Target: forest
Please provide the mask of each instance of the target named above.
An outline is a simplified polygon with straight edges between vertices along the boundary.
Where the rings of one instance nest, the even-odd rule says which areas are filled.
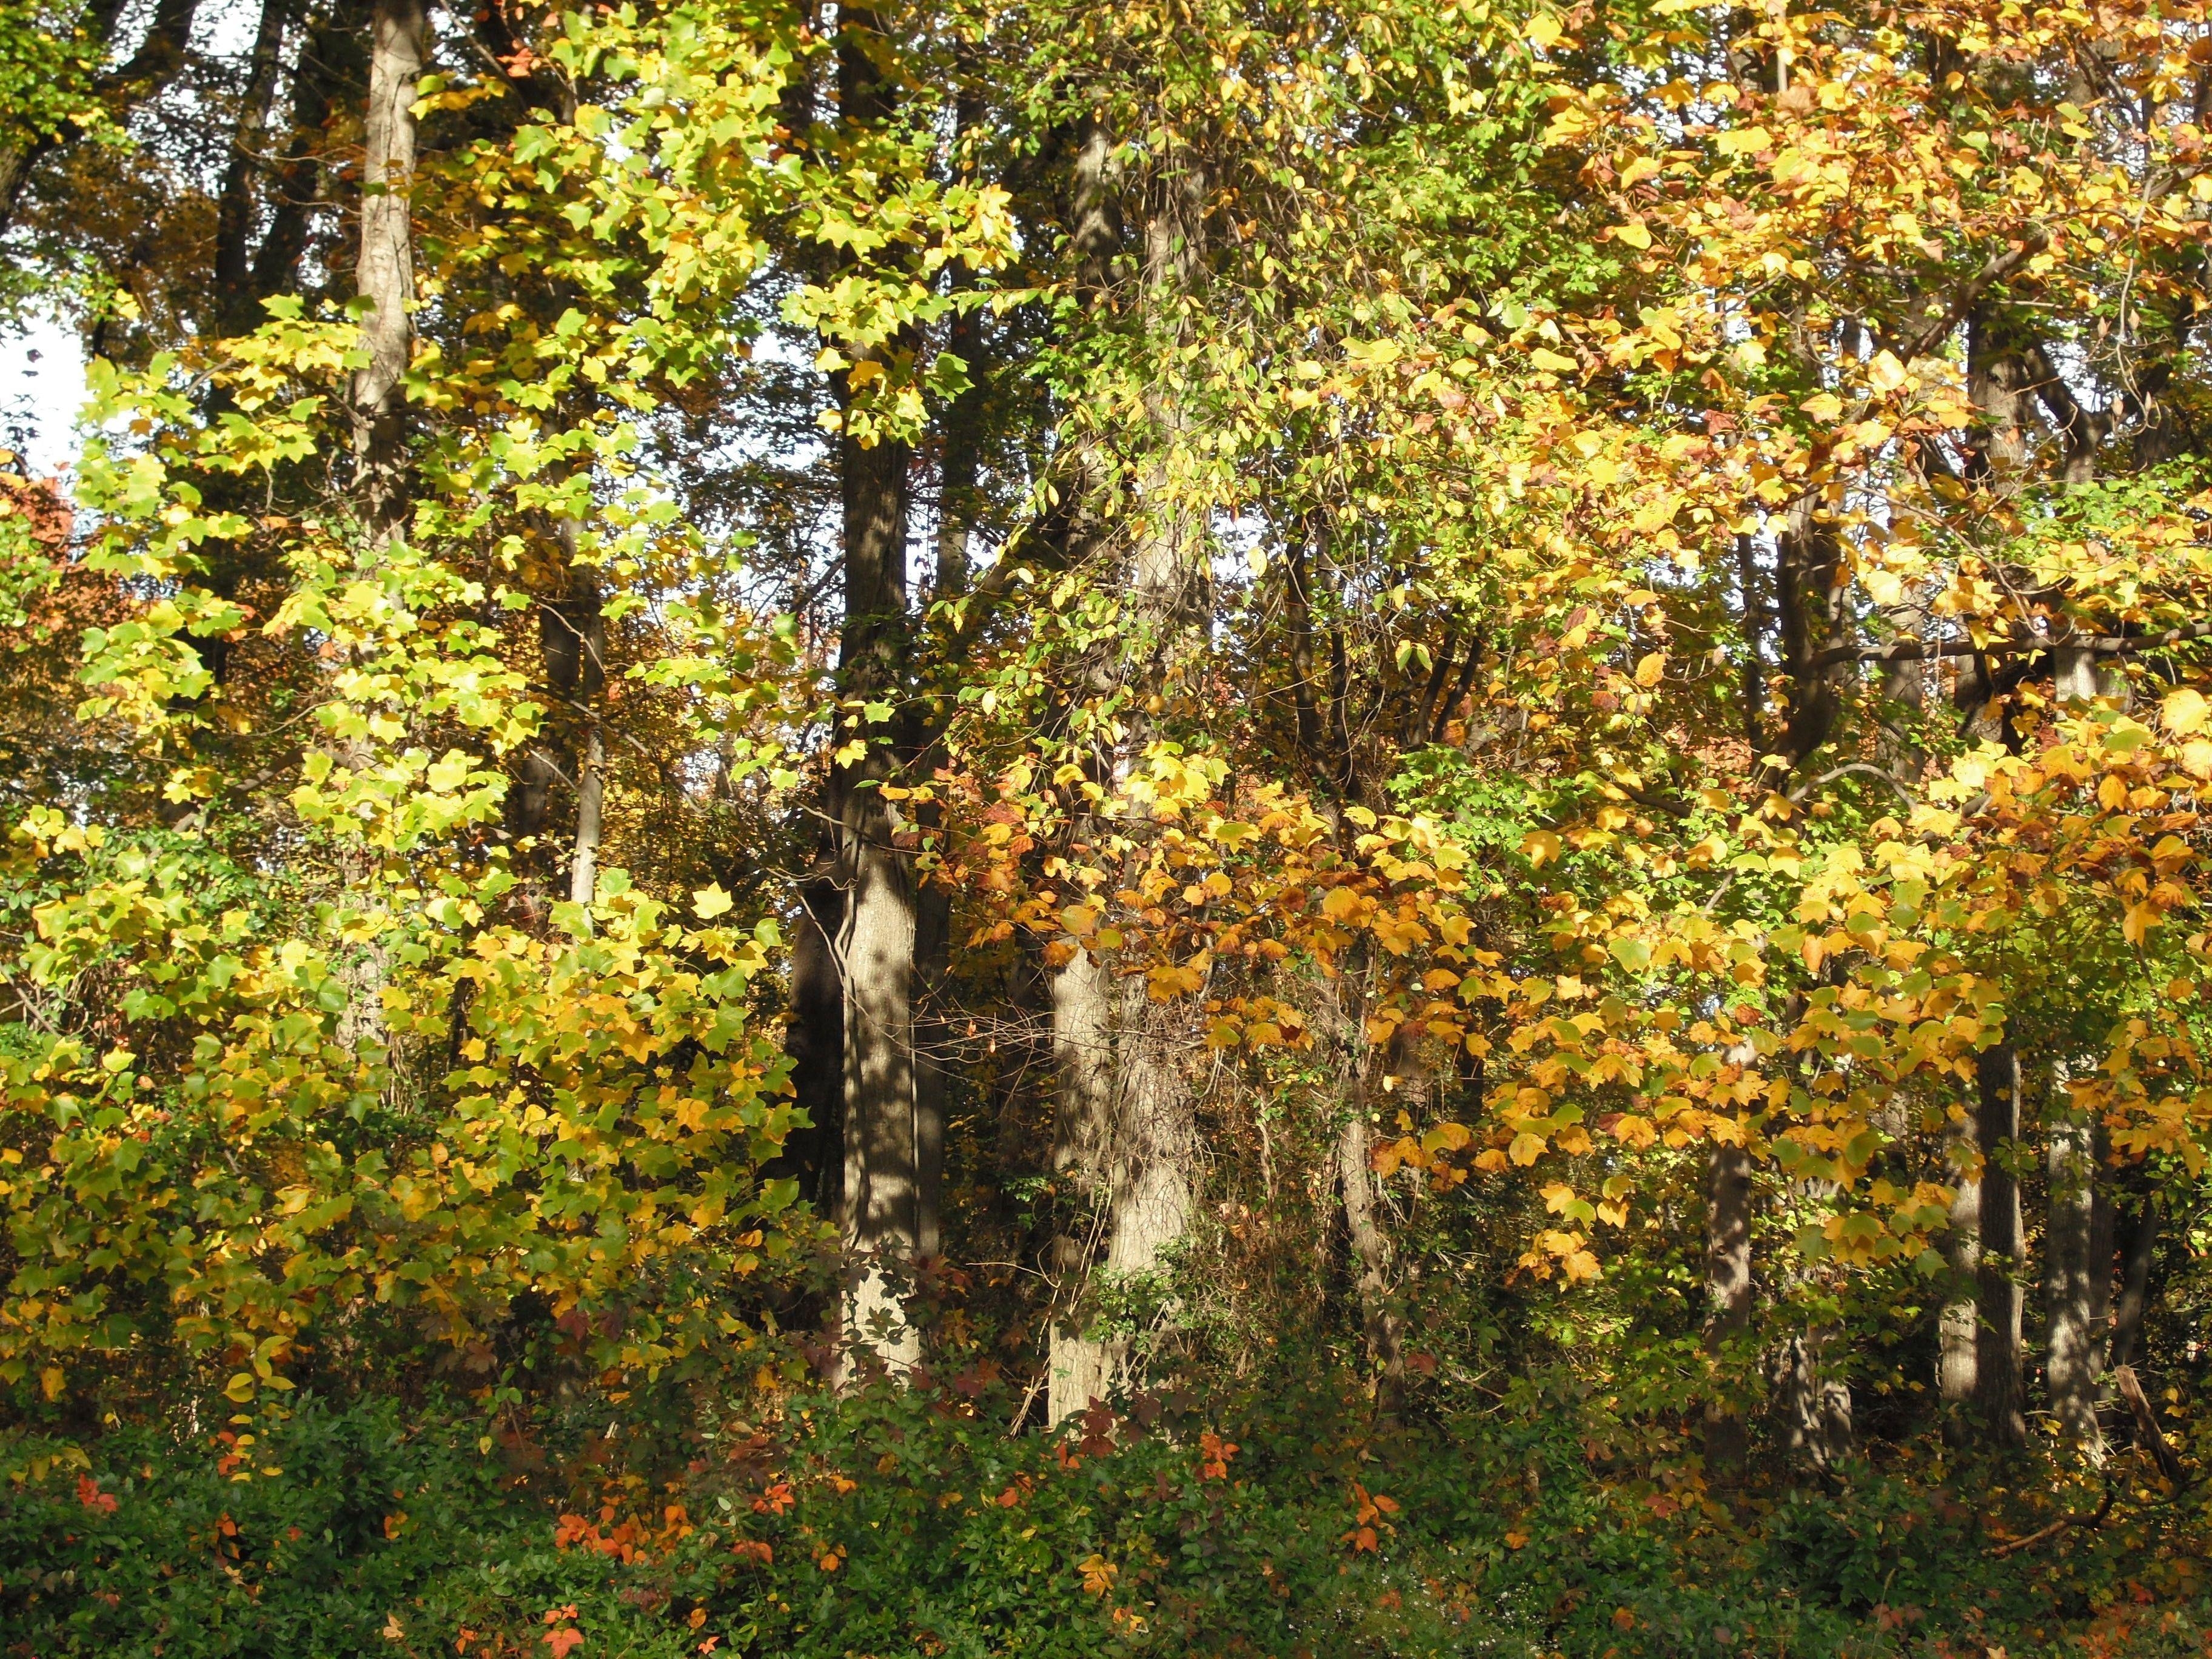
[[[2212,1653],[2212,9],[2204,0],[0,0],[0,338],[81,353],[86,398],[0,408],[0,1656],[468,1659],[2175,1659]]]

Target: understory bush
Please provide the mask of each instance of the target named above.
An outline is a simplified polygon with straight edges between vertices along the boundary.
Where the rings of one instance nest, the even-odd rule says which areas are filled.
[[[2098,1525],[2067,1525],[2024,1548],[2005,1548],[2064,1516],[2094,1516],[2097,1489],[2049,1467],[2035,1489],[1996,1490],[1983,1470],[1925,1446],[1910,1470],[1857,1466],[1824,1480],[1714,1492],[1687,1466],[1672,1480],[1610,1480],[1582,1455],[1568,1425],[1378,1426],[1358,1399],[1308,1392],[1268,1400],[1139,1397],[1123,1415],[1097,1409],[1068,1435],[1007,1432],[1020,1401],[966,1377],[956,1386],[583,1405],[522,1416],[512,1401],[319,1401],[173,1435],[120,1429],[79,1446],[21,1437],[9,1443],[0,1502],[0,1653],[37,1659],[90,1654],[185,1659],[318,1659],[321,1656],[776,1656],[778,1659],[1047,1659],[1122,1653],[1280,1656],[1280,1659],[1467,1655],[1617,1659],[1685,1656],[2165,1656],[2206,1652],[2212,1606],[2185,1516],[2131,1486]]]

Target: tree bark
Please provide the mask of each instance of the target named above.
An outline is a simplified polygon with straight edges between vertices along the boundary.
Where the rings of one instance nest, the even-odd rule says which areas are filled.
[[[903,1279],[919,1254],[922,1239],[913,1013],[917,911],[908,851],[899,844],[907,827],[879,788],[894,773],[894,759],[878,732],[864,755],[837,768],[832,783],[839,832],[839,875],[846,897],[839,951],[844,991],[846,1340],[903,1369],[919,1358],[918,1337],[905,1317]],[[843,443],[846,616],[841,653],[844,694],[851,699],[898,697],[906,665],[905,568],[907,446],[888,441],[865,448],[848,438]]]
[[[1337,1178],[1353,1255],[1358,1265],[1357,1285],[1368,1366],[1375,1382],[1376,1411],[1382,1416],[1394,1415],[1403,1404],[1405,1370],[1402,1339],[1403,1316],[1395,1304],[1395,1249],[1382,1221],[1372,1160],[1372,1127],[1364,1106],[1355,1101],[1339,1135],[1336,1150]]]
[[[413,296],[410,203],[415,138],[411,106],[424,56],[426,19],[420,0],[377,0],[374,20],[362,230],[356,270],[357,292],[370,305],[362,324],[371,361],[354,375],[350,392],[361,517],[372,550],[385,546],[399,535],[409,507],[406,410],[402,380],[410,359],[412,333],[408,308]],[[367,844],[349,841],[339,848],[338,872],[368,917],[368,939],[345,964],[349,1006],[341,1019],[341,1037],[353,1048],[390,1046],[380,999],[389,964],[380,935],[386,914],[380,888],[380,860]],[[348,760],[356,767],[368,763],[366,750],[357,744]],[[395,1079],[401,1070],[396,1056],[386,1055]]]
[[[252,290],[256,301],[290,289],[297,281],[313,210],[319,198],[323,161],[319,150],[337,91],[358,69],[359,37],[363,33],[361,0],[332,0],[312,17],[296,58],[289,97],[289,133],[281,154],[274,160],[268,182],[269,223],[252,260]]]
[[[1076,1289],[1063,1299],[1080,1320],[1095,1318],[1101,1288],[1152,1307],[1168,1301],[1167,1259],[1188,1227],[1199,1145],[1189,1088],[1182,1071],[1191,1037],[1174,1006],[1152,1003],[1144,975],[1133,975],[1117,1000],[1103,966],[1088,963],[1080,953],[1060,970],[1054,986],[1055,1052],[1060,1066],[1061,1147],[1082,1174],[1090,1135],[1100,1119],[1102,1092],[1090,1064],[1103,1030],[1111,1029],[1112,1081],[1103,1091],[1105,1140],[1094,1166],[1103,1176],[1103,1247],[1066,1251],[1065,1272],[1079,1275]],[[1136,494],[1139,511],[1153,515],[1131,538],[1127,580],[1136,634],[1121,665],[1139,709],[1124,716],[1122,735],[1100,768],[1117,781],[1127,776],[1154,730],[1144,708],[1164,685],[1173,648],[1188,621],[1185,604],[1190,572],[1185,526],[1171,505],[1164,470],[1156,464],[1143,474]],[[1113,140],[1095,120],[1085,124],[1076,158],[1070,207],[1079,289],[1091,304],[1103,303],[1121,228],[1114,198]],[[1160,181],[1165,200],[1144,226],[1144,291],[1148,315],[1163,340],[1176,338],[1176,324],[1157,313],[1188,289],[1195,269],[1199,198],[1186,164]],[[1094,1329],[1054,1332],[1049,1383],[1054,1419],[1130,1376],[1139,1358],[1122,1334],[1102,1340]],[[1147,399],[1163,443],[1179,431],[1178,410],[1158,391]],[[1079,462],[1082,485],[1097,488],[1087,464]],[[1142,833],[1141,815],[1125,820],[1133,834]]]
[[[1750,1328],[1753,1291],[1751,1237],[1752,1180],[1749,1153],[1741,1146],[1715,1140],[1708,1150],[1705,1187],[1706,1228],[1705,1347],[1709,1358],[1718,1363]],[[1709,1474],[1723,1481],[1740,1477],[1747,1459],[1747,1439],[1744,1421],[1731,1397],[1733,1383],[1717,1370],[1715,1394],[1708,1399],[1705,1413],[1705,1461]]]
[[[1955,1195],[1951,1206],[1946,1249],[1953,1294],[1942,1310],[1938,1370],[1939,1397],[1945,1406],[1958,1410],[1977,1397],[1978,1335],[1978,1289],[1982,1255],[1980,1223],[1983,1186],[1976,1148],[1977,1118],[1964,1114],[1947,1124],[1946,1139]]]
[[[253,291],[251,255],[256,195],[254,186],[278,78],[283,40],[295,0],[263,0],[241,106],[217,201],[214,285],[218,327],[228,336],[246,333],[258,325],[258,295]]]
[[[2108,1370],[2115,1373],[2120,1367],[2131,1364],[2138,1348],[2148,1299],[2148,1283],[2155,1252],[2157,1218],[2156,1198],[2146,1192],[2141,1209],[2130,1226],[2122,1274],[2121,1293],[2115,1310]]]
[[[838,952],[843,987],[843,1346],[848,1353],[869,1352],[896,1372],[908,1370],[920,1358],[920,1338],[904,1308],[914,1266],[936,1223],[923,1212],[923,1152],[918,1131],[914,1002],[919,914],[911,862],[914,827],[880,792],[898,769],[892,740],[902,726],[865,732],[866,752],[835,768],[830,783],[844,908]],[[840,689],[847,700],[904,705],[913,665],[906,565],[911,447],[902,441],[860,441],[848,422],[840,441],[844,600],[840,654]],[[896,93],[878,61],[885,36],[878,13],[859,7],[841,13],[837,53],[840,119],[855,132],[879,128],[895,114]],[[849,376],[841,389],[848,414],[854,400]]]
[[[1319,532],[1316,520],[1303,520],[1295,526],[1285,550],[1285,590],[1295,738],[1302,758],[1310,766],[1322,759],[1322,730],[1318,695],[1318,669],[1316,659],[1309,544]]]
[[[2023,1237],[2018,1179],[2009,1166],[2020,1130],[2021,1065],[2009,1039],[1982,1052],[1978,1060],[1978,1139],[1983,1159],[1977,1372],[1977,1402],[1986,1437],[2001,1448],[2024,1444],[2026,1427],[2021,1359],[2022,1306],[2018,1279]]]
[[[825,840],[812,871],[799,887],[787,994],[790,1016],[786,1038],[794,1104],[807,1116],[807,1124],[787,1138],[782,1152],[766,1173],[769,1178],[793,1179],[822,1218],[833,1225],[842,1224],[843,1173],[842,1133],[844,994],[835,943],[842,935],[844,894],[837,881],[835,847]]]
[[[415,165],[415,125],[411,110],[424,60],[427,21],[422,0],[376,0],[372,20],[372,50],[356,280],[357,294],[369,304],[362,325],[369,360],[355,375],[350,395],[357,475],[367,530],[372,543],[380,544],[398,536],[407,515],[410,498],[404,378],[410,364],[413,331],[410,311],[415,295],[410,202]]]
[[[2096,1160],[2093,1125],[2072,1103],[2066,1065],[2054,1065],[2047,1143],[2048,1212],[2045,1229],[2046,1380],[2051,1410],[2062,1435],[2094,1463],[2102,1463],[2104,1449],[2097,1417],[2100,1346],[2094,1284],[2100,1270],[2108,1281],[2111,1261],[2094,1262]]]
[[[1106,963],[1078,945],[1075,955],[1051,977],[1051,1034],[1055,1091],[1054,1178],[1061,1191],[1061,1227],[1054,1243],[1054,1268],[1069,1304],[1049,1333],[1048,1424],[1055,1425],[1113,1393],[1115,1364],[1109,1345],[1090,1328],[1094,1315],[1087,1297],[1089,1272],[1097,1259],[1113,1128],[1114,1064],[1112,976]]]
[[[587,907],[593,900],[601,841],[606,757],[604,730],[598,708],[605,683],[605,623],[596,575],[587,569],[573,568],[570,573],[572,616],[565,619],[574,633],[579,671],[574,678],[579,692],[580,713],[586,723],[577,752],[575,822],[569,866],[568,896],[572,902]],[[574,521],[563,543],[573,550]]]
[[[1826,1333],[1814,1327],[1787,1338],[1776,1354],[1773,1368],[1776,1412],[1781,1425],[1784,1453],[1792,1462],[1826,1471],[1839,1466],[1850,1454],[1853,1435],[1852,1406],[1848,1384],[1824,1376],[1821,1361],[1826,1345]]]

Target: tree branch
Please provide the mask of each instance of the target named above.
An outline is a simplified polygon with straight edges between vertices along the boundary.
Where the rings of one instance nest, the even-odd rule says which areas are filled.
[[[1907,639],[1874,647],[1839,647],[1823,652],[1816,660],[1822,665],[1845,662],[1873,664],[1980,656],[1996,658],[2027,656],[2061,649],[2077,650],[2101,655],[2118,655],[2161,648],[2212,637],[2212,621],[2144,635],[2079,635],[2060,638],[2033,637],[1995,641],[1981,647],[1966,641],[1929,641]]]

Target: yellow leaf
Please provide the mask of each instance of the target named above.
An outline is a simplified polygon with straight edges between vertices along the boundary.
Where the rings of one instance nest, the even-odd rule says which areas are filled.
[[[1561,847],[1560,836],[1551,831],[1540,830],[1530,832],[1523,840],[1520,850],[1533,866],[1539,866],[1559,856]]]
[[[1664,652],[1653,652],[1642,658],[1638,663],[1634,672],[1635,684],[1647,689],[1656,685],[1662,677],[1668,656]]]
[[[1613,234],[1614,240],[1638,251],[1650,249],[1652,239],[1648,229],[1641,222],[1631,222],[1615,228]]]
[[[2212,714],[2212,707],[2199,691],[2185,687],[2169,693],[2161,705],[2161,717],[2168,730],[2179,735],[2186,735],[2197,732],[2205,725],[2209,714]]]
[[[1524,1131],[1514,1136],[1507,1149],[1509,1157],[1514,1164],[1522,1166],[1533,1164],[1547,1148],[1544,1138],[1529,1132]]]
[[[731,910],[733,901],[718,883],[695,891],[692,896],[695,912],[701,920],[711,920]]]
[[[1878,392],[1892,392],[1904,386],[1908,377],[1905,367],[1893,353],[1886,350],[1878,354],[1869,366],[1868,377],[1869,382]]]
[[[1559,20],[1549,13],[1539,13],[1529,20],[1524,27],[1524,36],[1533,45],[1540,50],[1548,49],[1562,37],[1563,30]]]

